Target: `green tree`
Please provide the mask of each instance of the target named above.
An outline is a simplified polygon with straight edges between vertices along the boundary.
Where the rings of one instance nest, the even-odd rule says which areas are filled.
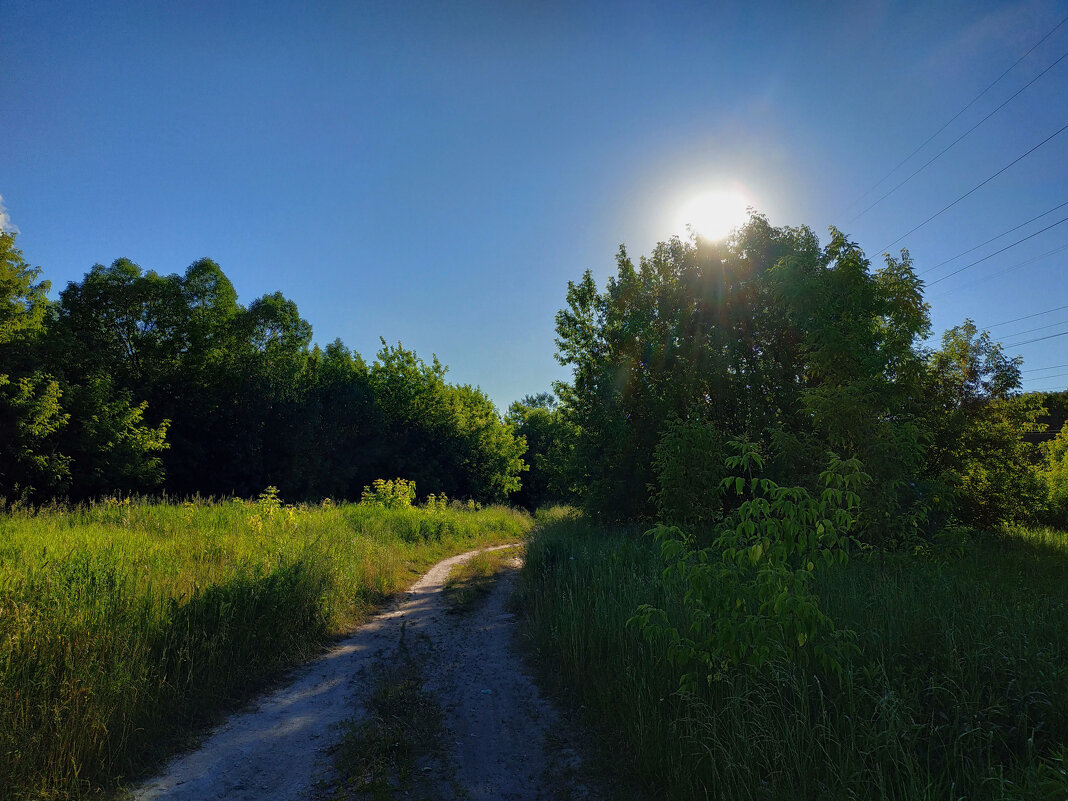
[[[69,479],[69,458],[58,451],[56,435],[66,425],[68,418],[60,404],[62,392],[54,378],[36,367],[35,347],[45,332],[45,321],[49,306],[47,298],[48,281],[39,281],[41,270],[26,263],[12,233],[0,231],[0,498],[34,498],[63,491]]]
[[[887,255],[885,266],[873,272],[862,250],[833,227],[829,244],[814,259],[812,252],[782,260],[772,271],[771,281],[786,318],[799,334],[797,361],[802,368],[803,388],[798,397],[806,424],[784,429],[793,442],[783,450],[796,465],[799,455],[809,471],[819,464],[828,450],[853,455],[867,465],[873,480],[860,489],[861,505],[857,531],[870,542],[910,539],[923,534],[929,512],[916,484],[922,471],[929,436],[922,402],[925,373],[919,342],[930,332],[928,309],[907,251],[898,260]],[[812,474],[802,479],[811,486]]]
[[[550,503],[567,501],[570,496],[566,471],[571,443],[571,434],[555,397],[550,393],[544,392],[513,402],[509,407],[507,418],[518,436],[522,437],[526,444],[524,459],[526,467],[522,475],[520,489],[512,495],[510,502],[531,510]]]
[[[688,516],[687,507],[707,523],[719,515],[714,497],[692,468],[702,449],[738,436],[760,444],[772,454],[768,472],[779,482],[815,487],[828,450],[856,456],[874,466],[875,480],[862,490],[860,529],[870,539],[886,538],[892,521],[902,517],[914,528],[925,514],[914,484],[922,468],[925,439],[923,408],[917,403],[925,367],[915,347],[928,328],[927,308],[907,254],[874,272],[859,248],[834,228],[824,249],[809,228],[775,228],[755,213],[729,242],[664,242],[636,265],[621,248],[615,272],[601,293],[590,273],[568,287],[567,306],[556,315],[558,359],[573,370],[573,380],[555,387],[563,403],[562,414],[576,432],[572,466],[586,510],[601,517],[651,519],[655,513]]]
[[[1068,526],[1068,422],[1059,431],[1055,438],[1045,445],[1046,462],[1044,476],[1046,482],[1048,498],[1048,518],[1051,523],[1063,527]]]
[[[481,390],[467,385],[450,385],[445,380],[446,369],[435,356],[429,364],[401,345],[389,346],[384,343],[368,372],[386,444],[379,475],[403,476],[416,482],[422,492],[494,502],[501,501],[518,488],[524,444],[510,425],[502,421],[494,405]]]
[[[143,418],[148,402],[135,404],[127,391],[115,391],[109,378],[105,376],[92,376],[80,385],[69,385],[65,393],[65,406],[70,423],[60,436],[62,450],[71,459],[71,481],[74,494],[79,497],[98,497],[115,493],[128,494],[156,489],[165,477],[160,455],[168,446],[166,440],[168,420],[156,426],[145,425]]]
[[[50,284],[46,281],[38,281],[42,268],[30,266],[24,259],[22,251],[15,246],[16,234],[0,231],[0,347],[39,336],[43,332],[45,314],[48,308],[47,294]]]
[[[1005,520],[1025,520],[1031,518],[1043,502],[1044,488],[1036,469],[1034,450],[1023,440],[1025,435],[1038,429],[1038,418],[1044,413],[1040,397],[1032,395],[1019,396],[1021,357],[1009,358],[987,332],[979,332],[971,319],[943,334],[942,347],[929,355],[926,391],[934,435],[927,462],[931,474],[944,480],[956,495],[959,517],[968,523],[985,529]]]

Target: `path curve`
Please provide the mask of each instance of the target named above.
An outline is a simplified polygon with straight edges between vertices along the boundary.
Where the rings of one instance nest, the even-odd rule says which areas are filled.
[[[549,797],[548,783],[557,784],[548,769],[544,741],[556,724],[555,714],[522,669],[511,647],[515,619],[505,608],[514,570],[501,579],[482,608],[468,617],[445,613],[440,592],[452,567],[479,553],[478,549],[439,562],[396,601],[324,655],[298,669],[288,683],[224,722],[197,750],[174,759],[161,775],[135,790],[135,801],[209,801],[213,799],[299,801],[313,796],[316,783],[332,777],[327,753],[340,737],[340,723],[351,718],[364,688],[361,673],[396,646],[403,628],[426,635],[432,647],[426,688],[437,694],[444,710],[455,779],[440,792],[472,799],[538,799]]]

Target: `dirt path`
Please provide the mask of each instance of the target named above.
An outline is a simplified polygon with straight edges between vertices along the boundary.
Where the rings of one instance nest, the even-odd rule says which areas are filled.
[[[393,605],[323,656],[298,670],[290,683],[224,723],[196,751],[175,759],[162,774],[133,793],[136,801],[186,801],[276,799],[306,800],[314,795],[318,782],[332,779],[328,753],[340,736],[339,724],[351,718],[367,688],[362,676],[377,660],[388,658],[405,631],[430,644],[425,668],[426,688],[436,695],[445,715],[446,739],[442,761],[447,767],[425,792],[434,799],[539,799],[589,797],[576,778],[577,757],[562,735],[559,718],[526,675],[513,648],[515,621],[507,607],[518,562],[500,577],[485,603],[469,615],[449,615],[443,607],[441,590],[451,567],[478,553],[472,552],[439,562]]]

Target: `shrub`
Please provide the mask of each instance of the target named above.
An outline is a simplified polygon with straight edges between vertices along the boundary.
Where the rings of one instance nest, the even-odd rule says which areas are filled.
[[[415,482],[399,478],[391,480],[376,479],[371,486],[365,486],[363,490],[360,503],[369,506],[374,506],[391,509],[407,508],[411,507],[416,495]]]
[[[689,621],[683,632],[669,622],[667,612],[645,603],[631,622],[638,625],[647,639],[665,648],[669,660],[683,671],[682,689],[693,691],[699,679],[721,679],[735,666],[761,667],[770,661],[785,658],[796,663],[816,662],[823,668],[838,673],[853,638],[836,630],[832,620],[822,612],[810,585],[815,566],[844,563],[860,500],[858,490],[866,479],[856,459],[844,461],[832,455],[828,468],[820,476],[822,491],[817,498],[801,487],[784,487],[753,474],[764,466],[754,444],[730,442],[738,454],[724,460],[732,473],[720,483],[721,490],[734,492],[746,500],[720,524],[712,547],[695,549],[692,537],[676,527],[661,525],[654,530],[667,566],[664,572],[682,578]]]

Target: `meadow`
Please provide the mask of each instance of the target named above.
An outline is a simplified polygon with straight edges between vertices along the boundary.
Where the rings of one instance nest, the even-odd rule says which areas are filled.
[[[1019,526],[959,538],[913,552],[855,554],[846,567],[821,569],[814,582],[822,607],[841,627],[855,631],[859,648],[840,675],[779,660],[755,670],[741,665],[685,693],[679,691],[680,670],[627,623],[641,603],[653,603],[681,622],[684,590],[664,569],[656,542],[636,529],[598,527],[569,509],[544,511],[528,545],[521,592],[527,630],[547,679],[583,714],[613,769],[655,799],[1064,799],[1068,792],[1068,533]]]
[[[521,540],[533,524],[529,515],[502,507],[476,509],[438,503],[425,508],[385,508],[361,504],[286,507],[269,491],[255,501],[189,501],[181,504],[113,499],[75,507],[56,506],[0,514],[0,798],[83,798],[137,777],[235,706],[363,620],[374,607],[440,558],[473,548]]]

